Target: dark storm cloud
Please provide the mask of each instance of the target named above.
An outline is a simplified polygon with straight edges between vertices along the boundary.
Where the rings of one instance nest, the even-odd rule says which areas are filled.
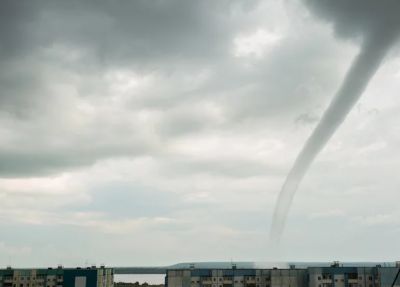
[[[12,105],[24,105],[45,92],[36,89],[42,71],[40,66],[24,70],[24,64],[31,56],[38,57],[38,53],[45,48],[57,45],[64,45],[67,50],[84,50],[88,53],[83,60],[83,65],[92,66],[102,69],[108,66],[127,66],[145,69],[160,69],[160,65],[172,69],[184,58],[185,62],[196,61],[218,55],[223,56],[228,46],[234,27],[230,14],[236,9],[248,9],[249,4],[244,5],[225,1],[203,1],[199,2],[175,1],[23,1],[4,1],[1,8],[0,33],[1,38],[0,49],[0,58],[2,62],[0,81],[3,88],[0,95],[0,102],[3,110]]]
[[[353,38],[368,37],[377,32],[390,35],[390,31],[394,29],[398,30],[400,19],[398,16],[400,5],[399,1],[393,0],[384,0],[380,1],[368,0],[358,0],[352,1],[340,0],[336,1],[322,0],[305,0],[306,5],[310,8],[310,10],[320,17],[332,22],[335,28],[335,32],[342,37],[348,37],[354,40]]]
[[[21,53],[26,52],[30,49],[30,43],[31,37],[29,33],[26,33],[29,28],[30,22],[34,19],[33,6],[34,6],[33,1],[17,1],[7,0],[1,2],[0,17],[0,59],[2,62],[12,57]]]
[[[244,3],[228,1],[110,1],[4,1],[0,10],[0,62],[0,115],[5,135],[0,142],[0,173],[7,176],[50,173],[77,166],[93,164],[97,159],[142,153],[157,141],[156,136],[149,142],[141,138],[141,128],[121,118],[120,122],[96,111],[96,115],[92,120],[98,120],[104,133],[98,133],[96,125],[71,124],[71,119],[80,115],[76,107],[81,99],[95,110],[100,98],[112,98],[113,93],[104,82],[104,76],[109,70],[130,69],[144,74],[151,73],[167,75],[177,69],[195,73],[198,66],[214,63],[214,59],[227,57],[233,34],[239,24],[231,15],[239,11],[250,11],[256,7],[257,0]],[[122,112],[129,118],[128,113],[136,114],[146,107],[135,101],[132,107],[120,107]],[[182,124],[178,129],[185,130],[198,127],[194,124]],[[170,89],[169,96],[177,92],[176,88]],[[156,93],[163,94],[165,89],[161,88]],[[176,122],[173,116],[168,122]],[[109,140],[118,137],[119,141]],[[159,109],[165,109],[162,103]],[[94,137],[86,139],[88,135]],[[164,81],[165,88],[168,83]]]
[[[260,62],[254,71],[246,71],[232,59],[232,46],[235,36],[246,27],[251,31],[257,26],[250,13],[257,7],[257,1],[200,1],[196,2],[178,1],[117,1],[113,2],[75,1],[22,1],[4,8],[5,13],[19,15],[6,21],[8,42],[13,43],[4,55],[8,63],[0,68],[0,110],[2,126],[9,138],[3,137],[0,143],[0,173],[7,176],[41,175],[55,173],[81,166],[90,165],[101,159],[151,153],[162,153],[160,141],[166,142],[173,137],[211,129],[224,129],[249,117],[259,117],[263,115],[282,114],[277,110],[286,109],[286,103],[296,89],[296,83],[281,84],[282,74],[289,70],[297,74],[291,61],[295,56],[296,48],[282,49],[271,57],[277,60]],[[113,70],[131,70],[138,74],[155,78],[153,86],[145,91],[133,92],[114,112],[125,116],[102,112],[98,103],[111,102],[115,92],[109,89],[114,81],[105,82],[104,75]],[[143,111],[149,111],[160,115],[160,120],[150,123],[133,124],[135,115]],[[95,111],[95,115],[76,125],[74,117],[80,118],[81,113],[76,107],[83,103]],[[220,116],[203,108],[203,101],[210,102],[222,108]],[[280,70],[275,75],[270,68],[267,82],[263,66],[278,66]],[[193,83],[205,71],[211,74],[198,85]],[[309,56],[315,54],[308,47],[304,47],[303,51]],[[309,71],[309,65],[304,62],[298,66]],[[271,85],[267,83],[274,81],[279,85]],[[302,98],[296,97],[300,106]],[[143,129],[146,133],[143,139]]]
[[[19,5],[13,4],[1,10],[5,14],[10,13],[19,14],[17,18],[12,17],[3,20],[5,27],[11,27],[11,31],[7,31],[13,39],[14,48],[26,48],[30,44],[33,49],[56,43],[63,43],[71,47],[84,48],[90,49],[96,56],[100,64],[120,64],[124,65],[128,63],[147,65],[160,61],[188,57],[193,60],[200,59],[213,55],[221,55],[225,53],[226,46],[235,27],[230,14],[236,10],[250,9],[257,1],[250,1],[244,5],[238,1],[200,1],[196,2],[178,1],[160,1],[22,1]],[[26,43],[16,40],[23,38],[23,35],[34,35],[29,38],[30,42]],[[24,13],[29,13],[30,17],[26,19]]]
[[[2,52],[4,63],[0,68],[0,117],[3,136],[0,142],[0,173],[7,176],[41,175],[93,164],[101,159],[148,154],[162,154],[166,143],[175,137],[209,131],[228,130],[247,121],[264,121],[272,130],[279,119],[292,124],[293,113],[299,114],[298,109],[310,109],[310,102],[323,97],[321,91],[333,90],[332,78],[336,77],[325,60],[336,49],[329,43],[329,37],[317,44],[313,42],[315,35],[322,36],[318,29],[280,41],[265,59],[253,60],[250,70],[242,65],[249,59],[236,59],[232,52],[235,37],[244,32],[252,32],[263,27],[262,21],[254,19],[252,12],[258,8],[258,1],[84,1],[20,1],[16,4],[10,1],[1,13],[16,16],[3,18],[2,34],[9,44]],[[133,72],[122,79],[122,83],[135,76],[151,79],[149,87],[127,92],[115,91],[112,86],[118,84],[118,80],[106,78],[114,72]],[[231,167],[222,167],[231,173]]]
[[[17,113],[17,107],[24,109],[35,104],[36,93],[40,88],[41,83],[37,73],[31,73],[31,70],[19,60],[23,60],[27,54],[29,55],[32,51],[33,37],[30,26],[35,18],[34,3],[29,1],[10,1],[6,0],[1,2],[0,11],[0,104],[0,110],[12,110]]]

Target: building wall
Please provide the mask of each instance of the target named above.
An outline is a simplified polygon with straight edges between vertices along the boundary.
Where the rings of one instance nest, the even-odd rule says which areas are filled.
[[[271,287],[283,287],[287,286],[294,287],[303,287],[307,286],[307,275],[306,270],[302,269],[273,269],[271,272]]]
[[[189,270],[173,270],[168,272],[168,286],[184,287],[190,287],[191,285],[191,275]]]
[[[309,286],[312,287],[378,287],[379,281],[377,278],[377,267],[313,267],[308,269],[309,277]]]
[[[169,287],[281,287],[285,286],[298,287],[304,287],[306,282],[306,274],[305,270],[296,269],[290,270],[284,270],[240,269],[236,270],[228,269],[216,269],[212,270],[169,270],[167,273],[166,281]]]
[[[98,273],[97,269],[76,269],[72,270],[65,270],[64,273],[64,287],[97,287],[97,273]]]
[[[397,273],[398,273],[400,268],[398,267],[383,267],[379,268],[379,281],[380,287],[391,287],[395,278]],[[400,276],[399,276],[396,281],[394,285],[396,287],[400,287]]]
[[[62,287],[62,269],[6,269],[0,271],[0,286],[3,287],[58,287]]]

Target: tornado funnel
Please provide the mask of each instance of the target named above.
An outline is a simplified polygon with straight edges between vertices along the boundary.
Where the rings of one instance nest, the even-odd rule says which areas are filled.
[[[377,70],[395,39],[397,34],[393,33],[381,33],[382,29],[377,29],[377,31],[365,38],[358,55],[353,62],[340,88],[325,112],[295,161],[283,185],[278,197],[274,212],[270,235],[270,239],[273,243],[277,244],[280,240],[285,224],[290,206],[300,183],[313,161],[319,153],[325,146],[334,133],[342,123],[354,105],[363,93],[371,79]]]

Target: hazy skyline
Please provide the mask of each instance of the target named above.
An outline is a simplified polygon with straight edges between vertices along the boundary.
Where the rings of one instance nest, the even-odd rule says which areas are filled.
[[[184,261],[231,260],[269,261],[268,234],[275,202],[282,184],[293,162],[338,88],[360,47],[360,38],[353,27],[369,27],[365,21],[351,25],[342,19],[336,28],[298,1],[67,1],[2,1],[0,12],[0,222],[0,265],[27,266],[102,264],[127,265],[171,264]],[[282,240],[282,258],[293,261],[348,260],[395,260],[400,248],[394,243],[400,234],[399,184],[400,154],[400,49],[397,43],[368,86],[362,98],[311,167],[295,197]]]

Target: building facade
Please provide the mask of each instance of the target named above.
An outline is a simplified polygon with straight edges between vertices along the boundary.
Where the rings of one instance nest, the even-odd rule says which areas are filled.
[[[64,268],[60,267],[56,268],[40,269],[17,269],[9,268],[0,270],[0,287],[113,287],[113,269],[102,267],[98,268],[94,266],[89,268]]]
[[[280,269],[276,268],[268,269],[238,269],[234,267],[231,269],[194,269],[196,268],[185,269],[167,270],[167,275],[165,281],[166,287],[391,287],[393,286],[400,287],[400,266],[392,267],[384,267],[380,266],[370,267],[344,267],[334,263],[332,266],[322,267],[318,267],[296,268],[294,265],[287,269]]]

